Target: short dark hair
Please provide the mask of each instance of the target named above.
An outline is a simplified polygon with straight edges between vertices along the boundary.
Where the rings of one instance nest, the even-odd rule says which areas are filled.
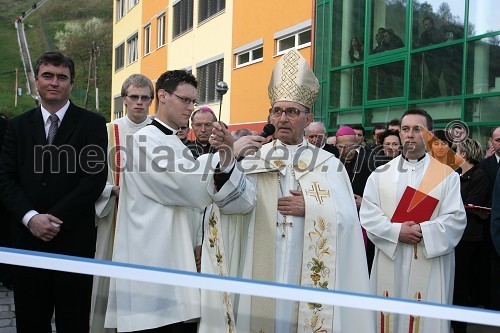
[[[378,143],[379,145],[383,145],[383,141],[389,136],[397,136],[401,146],[401,140],[399,136],[399,131],[391,130],[387,129],[389,130],[386,130],[378,136]]]
[[[354,125],[350,126],[352,129],[357,130],[361,130],[363,134],[364,137],[365,133],[365,128],[361,125]]]
[[[445,130],[439,129],[433,131],[433,135],[429,141],[429,146],[432,146],[433,142],[439,140],[445,143],[451,148],[452,146],[452,142],[449,138]]]
[[[392,119],[388,124],[388,128],[390,126],[400,126],[401,123],[399,119],[397,118]]]
[[[58,51],[48,51],[41,55],[36,62],[34,72],[35,80],[38,80],[38,75],[40,67],[48,65],[48,64],[59,67],[62,66],[68,68],[70,72],[70,83],[73,84],[75,76],[75,66],[73,60],[69,57],[65,55]]]
[[[156,83],[156,88],[155,93],[158,98],[158,92],[160,89],[164,90],[170,94],[174,92],[180,84],[189,84],[197,88],[197,83],[196,79],[192,74],[185,70],[171,70],[162,74],[158,79]]]
[[[374,124],[373,131],[374,131],[378,129],[384,129],[385,131],[385,126],[381,124],[376,124],[375,126]]]
[[[433,129],[433,120],[429,113],[426,111],[422,109],[407,109],[403,114],[400,121],[402,123],[403,118],[408,115],[418,115],[422,116],[426,118],[427,126],[427,130],[432,131]]]

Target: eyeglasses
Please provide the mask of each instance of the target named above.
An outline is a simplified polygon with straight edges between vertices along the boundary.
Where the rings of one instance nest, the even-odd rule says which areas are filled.
[[[295,118],[299,116],[301,112],[308,113],[310,112],[307,110],[300,110],[296,108],[291,107],[284,109],[283,109],[279,107],[274,107],[270,109],[269,110],[270,116],[274,118],[280,118],[283,112],[285,113],[288,118]]]
[[[196,99],[192,99],[185,97],[180,96],[172,92],[171,94],[169,91],[169,94],[176,96],[180,101],[187,105],[188,105],[192,103],[195,107],[197,103]]]
[[[138,101],[139,99],[143,102],[147,102],[151,101],[152,97],[148,95],[127,95],[127,97],[133,101]]]

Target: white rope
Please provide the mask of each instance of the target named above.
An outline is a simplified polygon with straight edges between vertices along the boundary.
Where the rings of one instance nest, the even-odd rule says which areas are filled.
[[[305,302],[310,302],[370,310],[407,314],[418,316],[446,319],[492,326],[500,326],[500,312],[489,310],[477,309],[421,302],[384,298],[376,296],[308,288],[296,286],[224,277],[128,264],[61,255],[6,248],[0,247],[0,262],[10,264],[77,273],[105,276],[109,277],[194,288],[198,288],[235,293]]]

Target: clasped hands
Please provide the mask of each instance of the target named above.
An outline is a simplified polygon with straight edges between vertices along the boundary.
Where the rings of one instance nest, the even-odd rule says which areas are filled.
[[[403,222],[401,228],[399,236],[399,241],[409,244],[414,245],[418,243],[419,243],[423,236],[420,225],[416,223],[413,221],[406,221],[408,222]]]
[[[60,231],[60,227],[63,223],[60,219],[50,214],[37,214],[32,217],[29,221],[27,225],[31,233],[37,238],[43,241],[47,242],[52,240]]]

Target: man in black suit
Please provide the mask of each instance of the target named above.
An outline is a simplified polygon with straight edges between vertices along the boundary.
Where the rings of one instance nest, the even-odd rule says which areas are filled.
[[[10,120],[4,140],[0,178],[1,199],[11,214],[11,238],[13,247],[22,249],[92,258],[95,252],[95,240],[94,203],[103,191],[107,176],[106,157],[107,139],[105,119],[96,114],[76,106],[69,99],[75,75],[74,64],[70,58],[58,52],[46,52],[38,59],[35,69],[35,80],[41,103],[37,108],[28,111]],[[13,270],[17,333],[51,333],[51,319],[55,310],[57,332],[88,333],[92,276],[20,266],[15,266]]]
[[[498,256],[500,256],[500,169],[497,173],[496,179],[493,192],[492,206],[491,225],[491,230],[492,240]]]
[[[481,293],[485,307],[497,310],[500,310],[500,285],[497,283],[500,278],[500,258],[495,251],[490,233],[486,231],[485,236],[483,254],[481,258],[484,270],[481,274],[484,278],[480,288],[483,289]],[[499,167],[500,159],[500,127],[497,127],[492,130],[490,138],[490,142],[494,151],[493,155],[483,160],[479,165],[479,166],[487,175],[490,184],[494,184]],[[490,207],[491,207],[493,192],[493,186],[490,189]],[[488,224],[484,230],[489,231],[491,226]]]
[[[326,143],[327,137],[326,129],[324,123],[318,121],[315,122],[311,122],[305,130],[305,135],[307,140],[312,144],[329,152],[335,156],[335,157],[339,158],[339,152],[337,148],[333,145]]]

